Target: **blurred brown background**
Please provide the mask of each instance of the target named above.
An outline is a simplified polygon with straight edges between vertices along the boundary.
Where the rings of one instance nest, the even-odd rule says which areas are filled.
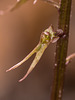
[[[56,30],[57,26],[58,18],[58,13],[56,9],[51,5],[47,3],[42,1],[43,0],[38,0],[38,1],[34,6],[33,4],[33,0],[30,0],[27,2],[18,9],[12,12],[9,12],[3,16],[0,16],[0,100],[50,100],[51,87],[53,75],[54,59],[55,45],[57,44],[50,44],[49,46],[42,57],[42,58],[35,68],[30,74],[23,82],[19,83],[18,80],[22,78],[25,74],[31,63],[34,57],[34,56],[29,59],[28,61],[23,64],[18,68],[14,70],[7,73],[5,71],[15,64],[22,60],[37,44],[39,40],[40,34],[43,31],[47,28],[52,24],[53,24]],[[73,60],[68,66],[66,71],[65,86],[64,91],[63,100],[75,100],[75,59],[73,59]],[[69,42],[68,55],[75,52],[75,33],[74,35],[75,29],[75,0],[73,0],[71,16],[70,35]],[[16,0],[0,0],[0,9],[6,10],[8,8],[16,2]],[[58,1],[60,0],[55,0]]]

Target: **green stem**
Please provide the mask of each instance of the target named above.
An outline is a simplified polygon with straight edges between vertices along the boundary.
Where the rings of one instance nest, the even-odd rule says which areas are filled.
[[[51,100],[62,100],[63,91],[64,89],[64,85],[65,71],[66,67],[65,63],[66,59],[68,46],[69,32],[70,18],[71,6],[72,0],[61,0],[61,2],[59,12],[59,16],[58,29],[62,29],[65,35],[58,40],[56,47],[56,53],[55,62],[54,75],[53,84],[51,96]]]

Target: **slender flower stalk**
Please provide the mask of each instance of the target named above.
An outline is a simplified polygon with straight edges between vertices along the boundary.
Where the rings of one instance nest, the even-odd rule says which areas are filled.
[[[58,25],[58,29],[62,29],[64,33],[64,36],[59,39],[56,46],[56,52],[55,63],[54,74],[53,83],[51,96],[51,100],[62,100],[63,93],[64,87],[64,82],[65,74],[66,66],[66,62],[67,50],[68,46],[69,32],[70,18],[71,6],[72,0],[61,0],[60,2],[59,17]]]

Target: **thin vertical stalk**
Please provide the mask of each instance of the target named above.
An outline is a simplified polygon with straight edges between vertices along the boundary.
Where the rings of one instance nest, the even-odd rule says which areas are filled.
[[[56,47],[56,53],[55,62],[54,73],[53,86],[52,87],[51,100],[62,100],[62,98],[64,87],[64,83],[65,73],[66,67],[65,63],[66,59],[68,46],[69,32],[70,18],[71,6],[72,0],[61,0],[61,2],[59,12],[59,18],[58,25],[58,29],[62,29],[65,35],[58,40]]]

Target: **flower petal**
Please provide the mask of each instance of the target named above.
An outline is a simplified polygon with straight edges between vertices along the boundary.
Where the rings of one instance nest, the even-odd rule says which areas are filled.
[[[44,46],[43,44],[38,52],[37,52],[35,57],[32,63],[25,76],[20,80],[18,81],[20,82],[24,80],[34,68],[39,61],[44,52],[47,47],[46,43]]]
[[[21,61],[9,69],[5,71],[7,72],[14,69],[18,67],[23,63],[26,61],[35,53],[40,49],[40,45],[38,44],[26,57]]]

